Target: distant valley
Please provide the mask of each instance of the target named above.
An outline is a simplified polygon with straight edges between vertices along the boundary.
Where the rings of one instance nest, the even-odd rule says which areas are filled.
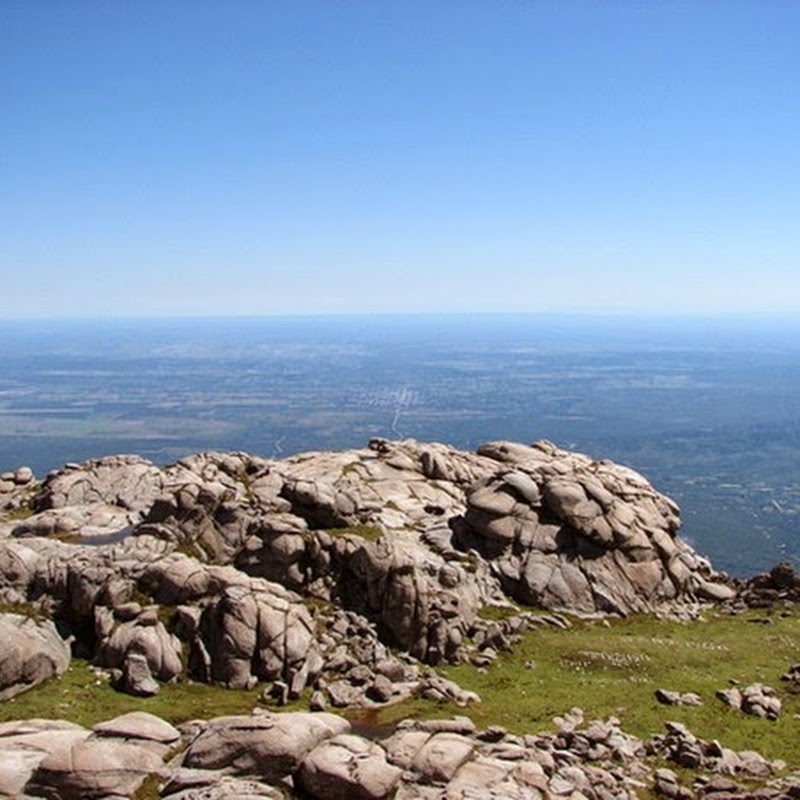
[[[27,464],[40,476],[66,462],[132,451],[161,464],[204,450],[242,450],[268,457],[283,457],[296,451],[361,447],[373,436],[439,441],[469,450],[494,439],[551,440],[560,446],[632,465],[680,504],[684,536],[719,568],[740,576],[763,570],[784,557],[800,564],[800,324],[790,319],[729,318],[666,320],[548,316],[324,317],[225,320],[49,321],[4,322],[0,327],[0,471]]]

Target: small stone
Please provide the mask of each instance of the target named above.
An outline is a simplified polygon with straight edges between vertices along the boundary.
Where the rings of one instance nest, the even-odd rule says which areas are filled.
[[[129,653],[126,657],[123,665],[122,688],[125,693],[139,697],[153,696],[159,693],[160,687],[153,677],[146,656],[135,653]]]
[[[327,704],[324,693],[319,690],[317,690],[312,693],[309,703],[309,710],[315,712],[321,712],[326,710]]]
[[[366,694],[372,700],[379,703],[385,703],[390,701],[394,693],[392,682],[388,678],[383,675],[377,675],[373,683],[367,690]]]

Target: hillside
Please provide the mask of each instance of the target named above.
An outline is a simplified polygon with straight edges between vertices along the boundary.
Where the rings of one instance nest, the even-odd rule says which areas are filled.
[[[720,792],[753,792],[751,781],[782,780],[775,796],[789,791],[792,750],[782,745],[792,733],[793,679],[771,689],[797,658],[794,602],[798,579],[786,568],[747,584],[726,578],[679,537],[678,506],[629,468],[541,443],[492,442],[469,454],[438,444],[374,440],[363,450],[309,453],[273,461],[238,453],[203,453],[162,468],[136,456],[115,456],[63,467],[39,481],[25,468],[0,476],[0,623],[10,646],[0,665],[3,719],[67,716],[73,723],[7,723],[0,735],[0,758],[11,767],[0,795],[23,791],[40,796],[123,797],[142,785],[156,797],[277,796],[278,788],[315,797],[627,797],[650,791],[691,797],[713,781]],[[144,728],[158,730],[166,761],[147,761]],[[134,708],[158,714],[160,722],[135,716],[97,726]],[[669,761],[703,774],[673,776],[659,771]],[[101,749],[117,767],[96,765]],[[454,722],[432,719],[461,709]],[[747,753],[758,742],[765,756]]]

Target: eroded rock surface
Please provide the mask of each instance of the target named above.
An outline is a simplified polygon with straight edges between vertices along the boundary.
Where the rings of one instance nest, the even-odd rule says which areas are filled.
[[[114,456],[65,467],[39,483],[25,470],[4,474],[0,486],[0,602],[33,604],[75,639],[75,650],[107,669],[148,672],[158,681],[171,681],[184,672],[197,679],[245,689],[260,681],[275,682],[274,696],[289,700],[311,683],[334,706],[388,702],[418,691],[436,693],[413,664],[466,660],[485,667],[528,626],[547,622],[521,614],[489,623],[479,613],[488,606],[513,607],[514,601],[572,613],[691,612],[700,601],[730,600],[735,590],[680,538],[678,508],[633,470],[540,442],[533,445],[494,441],[469,454],[441,444],[379,440],[360,450],[308,453],[272,461],[240,453],[204,453],[162,468],[136,456]],[[400,662],[387,646],[409,657]]]
[[[194,721],[178,730],[149,714],[128,714],[97,725],[90,731],[68,723],[37,720],[0,725],[0,796],[62,798],[124,798],[149,781],[150,793],[173,800],[211,800],[302,797],[323,800],[381,800],[385,798],[507,798],[518,800],[561,797],[630,800],[645,793],[682,799],[715,794],[727,797],[796,797],[800,783],[798,773],[785,775],[785,764],[769,761],[755,751],[734,751],[715,741],[703,741],[679,723],[667,723],[667,732],[643,741],[625,732],[615,718],[585,721],[581,709],[573,709],[555,720],[559,731],[518,736],[498,727],[478,731],[468,718],[401,722],[388,737],[372,741],[351,732],[345,719],[329,714],[262,714]],[[681,768],[681,776],[664,766],[665,760]]]
[[[39,620],[25,615],[12,613],[0,613],[0,700],[5,700],[52,677],[60,675],[67,669],[71,657],[69,644],[62,639],[52,622],[47,620]]]

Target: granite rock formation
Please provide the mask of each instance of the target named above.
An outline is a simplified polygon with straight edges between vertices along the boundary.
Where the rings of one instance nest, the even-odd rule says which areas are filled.
[[[467,717],[405,722],[374,742],[354,733],[345,719],[328,713],[266,713],[193,721],[177,728],[148,713],[134,712],[85,728],[66,722],[39,720],[0,724],[0,797],[89,798],[109,800],[128,797],[150,781],[149,794],[172,800],[303,797],[318,800],[379,800],[392,797],[419,800],[485,798],[528,800],[559,797],[630,800],[649,788],[656,796],[694,798],[725,791],[724,797],[796,797],[800,788],[800,775],[775,776],[786,768],[751,751],[738,752],[699,738],[681,724],[667,723],[667,733],[643,740],[626,733],[615,718],[585,721],[579,708],[557,719],[558,732],[519,736],[497,727],[479,731]],[[662,765],[666,762],[683,769],[702,768],[692,789],[680,784],[676,773]],[[759,794],[754,793],[754,780],[760,782]]]
[[[75,640],[74,650],[121,675],[134,664],[147,685],[146,669],[157,681],[173,681],[185,668],[195,678],[239,688],[274,680],[288,699],[325,676],[327,699],[337,705],[386,701],[420,688],[419,663],[466,660],[484,664],[533,621],[524,613],[490,624],[478,614],[486,606],[513,607],[514,602],[578,614],[650,612],[689,613],[701,601],[733,599],[736,591],[679,537],[678,507],[633,470],[540,442],[530,445],[494,441],[469,454],[441,444],[378,439],[361,450],[305,453],[282,460],[267,460],[241,453],[203,453],[160,468],[137,456],[111,456],[53,471],[40,483],[24,467],[0,479],[0,602],[33,604]],[[407,662],[390,654],[388,646],[407,655]]]
[[[310,710],[193,720],[178,727],[139,711],[86,728],[62,721],[32,720],[0,724],[0,797],[121,798],[145,790],[171,800],[286,797],[347,798],[633,798],[643,789],[664,797],[751,796],[755,780],[766,797],[800,796],[800,775],[782,775],[785,765],[698,738],[678,723],[667,723],[667,733],[644,741],[624,732],[615,718],[586,722],[578,708],[556,719],[558,733],[516,736],[496,726],[479,732],[468,718],[404,722],[370,741],[330,709],[378,706],[412,696],[467,705],[480,699],[430,669],[438,663],[465,661],[484,669],[532,626],[570,627],[570,616],[648,612],[689,618],[706,602],[734,611],[776,599],[794,600],[800,581],[786,564],[749,582],[731,581],[680,539],[678,507],[631,469],[543,443],[492,442],[469,454],[441,444],[377,439],[361,450],[307,453],[276,461],[239,453],[202,453],[161,468],[137,456],[111,456],[56,470],[39,483],[26,467],[0,475],[0,637],[15,645],[0,655],[0,700],[66,668],[71,653],[89,659],[124,692],[153,695],[162,683],[185,677],[248,689],[261,682],[273,707],[308,694]],[[739,692],[740,709],[777,716],[772,690],[757,685]],[[664,763],[702,771],[691,790]],[[663,702],[694,703],[694,696],[662,690]]]

